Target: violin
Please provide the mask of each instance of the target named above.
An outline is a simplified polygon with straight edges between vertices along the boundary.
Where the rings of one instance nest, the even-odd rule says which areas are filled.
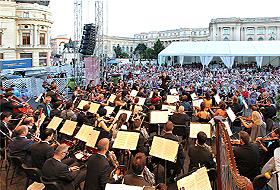
[[[260,137],[256,138],[256,141],[270,141],[279,140],[279,137]]]
[[[31,110],[33,110],[31,106],[26,102],[24,102],[19,99],[15,96],[13,96],[12,99],[10,99],[12,103],[13,104],[17,106],[18,106],[22,103],[26,103],[24,105],[24,107],[20,108],[15,108],[12,110],[16,113],[21,113],[26,114]]]

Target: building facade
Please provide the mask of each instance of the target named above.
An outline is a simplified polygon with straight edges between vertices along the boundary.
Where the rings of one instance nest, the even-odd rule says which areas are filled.
[[[260,40],[258,41],[267,40],[280,40],[280,17],[271,17],[249,18],[238,18],[235,17],[231,18],[222,18],[212,19],[209,25],[210,37],[210,41],[223,41],[227,40],[232,41],[255,41]]]
[[[50,30],[52,25],[51,12],[48,4],[38,4],[31,1],[28,3],[21,3],[21,1],[7,0],[0,0],[0,59],[9,60],[25,58],[32,58],[32,66],[45,66],[50,65],[51,46],[50,45]]]
[[[64,52],[64,45],[68,43],[70,39],[66,36],[59,36],[50,40],[51,49],[52,51],[51,50],[51,55],[54,56],[58,54],[59,55],[63,54]]]

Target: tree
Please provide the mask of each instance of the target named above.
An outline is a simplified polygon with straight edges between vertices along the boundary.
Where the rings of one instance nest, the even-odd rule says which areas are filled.
[[[116,55],[116,58],[121,58],[122,56],[122,50],[120,46],[119,45],[118,43],[117,47],[114,47],[114,51]]]
[[[153,59],[154,54],[154,50],[151,48],[147,48],[145,51],[145,59],[151,60],[152,59]]]
[[[140,55],[140,64],[141,62],[141,58],[144,58],[145,56],[145,51],[147,48],[147,46],[143,43],[139,43],[141,44],[138,44],[134,51],[135,53]]]
[[[154,45],[153,50],[154,48],[154,54],[153,58],[156,59],[158,58],[158,54],[164,49],[165,49],[165,48],[160,40],[158,39]]]

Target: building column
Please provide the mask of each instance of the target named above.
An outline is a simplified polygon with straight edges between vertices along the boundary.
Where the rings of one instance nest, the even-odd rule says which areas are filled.
[[[22,30],[19,30],[19,44],[17,45],[21,46],[22,44]]]
[[[51,52],[47,52],[47,66],[51,66],[50,63]]]
[[[36,51],[32,52],[32,66],[34,67],[39,66],[39,51]]]
[[[235,31],[233,26],[231,29],[231,39],[229,40],[233,41],[237,40],[235,38]]]
[[[37,36],[37,25],[33,25],[33,35],[34,33],[33,40],[33,46],[37,46],[37,38],[36,40]]]

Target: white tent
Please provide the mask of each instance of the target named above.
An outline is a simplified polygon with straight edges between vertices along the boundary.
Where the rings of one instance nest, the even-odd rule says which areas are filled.
[[[234,58],[237,56],[251,56],[256,57],[256,61],[259,68],[262,64],[263,56],[280,56],[280,41],[204,41],[202,42],[174,42],[172,43],[162,51],[158,55],[159,62],[160,64],[164,63],[164,57],[171,56],[179,56],[179,61],[182,65],[185,56],[199,56],[202,64],[207,66],[211,61],[214,56],[219,56],[227,67],[231,68],[234,62]]]

